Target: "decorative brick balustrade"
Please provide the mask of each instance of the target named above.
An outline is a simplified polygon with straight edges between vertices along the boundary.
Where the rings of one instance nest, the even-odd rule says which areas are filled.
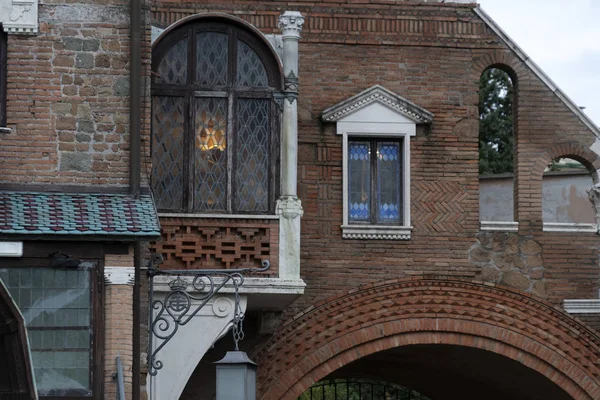
[[[162,254],[164,261],[160,268],[167,269],[229,269],[259,267],[262,260],[270,260],[271,266],[268,275],[277,277],[278,265],[278,220],[258,219],[216,219],[194,218],[170,218],[160,218],[162,240],[152,243],[151,247],[158,254]]]

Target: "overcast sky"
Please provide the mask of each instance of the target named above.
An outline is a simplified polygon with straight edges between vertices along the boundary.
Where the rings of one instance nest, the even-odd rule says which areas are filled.
[[[600,0],[477,0],[482,8],[541,68],[577,105],[587,107],[584,111],[596,124],[600,126]]]

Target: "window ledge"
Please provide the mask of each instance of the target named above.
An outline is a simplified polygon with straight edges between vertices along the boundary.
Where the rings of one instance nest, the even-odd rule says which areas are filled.
[[[159,217],[172,218],[196,218],[219,219],[263,219],[261,220],[267,219],[278,220],[280,216],[268,214],[264,215],[247,214],[249,215],[241,214],[215,214],[193,213],[163,213],[159,212],[158,215]]]
[[[361,239],[406,240],[410,240],[411,236],[412,227],[408,226],[387,226],[367,225],[363,226],[357,225],[341,225],[344,240],[345,239]]]
[[[598,233],[598,227],[596,224],[580,223],[544,223],[543,230],[545,232],[566,232],[589,233]]]
[[[518,222],[504,221],[480,221],[480,231],[491,231],[512,232],[518,232]]]
[[[12,130],[10,129],[12,128],[5,127],[1,127],[0,125],[0,134],[10,134]]]
[[[568,300],[564,300],[563,304],[565,311],[571,314],[596,314],[600,313],[600,300],[596,299],[587,299],[583,300],[579,299],[572,299]]]

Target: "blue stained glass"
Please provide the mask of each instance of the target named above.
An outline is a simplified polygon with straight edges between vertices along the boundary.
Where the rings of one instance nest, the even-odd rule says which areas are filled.
[[[377,195],[378,217],[379,222],[388,223],[401,222],[401,184],[400,186],[401,179],[400,146],[399,142],[380,142],[377,149],[378,157],[377,161],[378,165],[377,170]]]
[[[349,158],[348,165],[348,190],[349,194],[348,199],[348,204],[349,222],[366,222],[370,221],[370,206],[371,182],[370,143],[365,141],[350,141],[348,145]]]

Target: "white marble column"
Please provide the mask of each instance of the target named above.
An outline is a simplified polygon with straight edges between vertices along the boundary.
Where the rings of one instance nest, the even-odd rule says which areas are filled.
[[[298,11],[287,11],[280,16],[278,25],[282,32],[283,46],[284,91],[283,108],[281,167],[281,196],[277,202],[277,212],[280,216],[279,245],[279,279],[300,279],[300,219],[303,214],[301,202],[297,195],[298,145],[298,119],[297,115],[298,81],[298,44],[304,20],[303,16]]]

